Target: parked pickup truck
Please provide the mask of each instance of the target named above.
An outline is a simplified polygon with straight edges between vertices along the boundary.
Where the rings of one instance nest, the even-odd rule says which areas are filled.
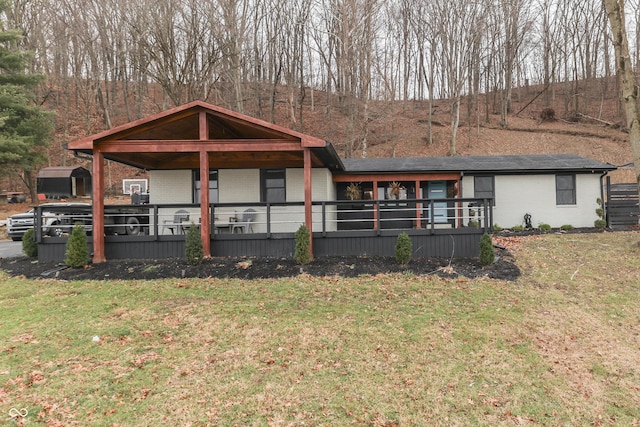
[[[149,208],[142,205],[138,206],[111,206],[105,207],[104,221],[105,235],[130,235],[135,236],[140,235],[149,234]]]
[[[92,205],[85,203],[47,203],[41,205],[42,229],[43,236],[59,237],[70,233],[75,224],[82,223],[87,234],[91,234],[93,230],[93,224]],[[147,207],[137,206],[131,207],[125,206],[110,206],[105,209],[105,235],[140,235],[148,232],[149,220],[149,211]],[[22,240],[22,237],[27,230],[34,227],[35,208],[31,208],[26,212],[10,216],[7,221],[7,234],[14,241]]]
[[[68,227],[73,225],[75,221],[86,222],[85,216],[88,212],[90,219],[91,205],[86,203],[48,203],[40,205],[42,208],[42,231],[44,235],[53,236],[61,236],[68,231]],[[10,216],[7,220],[7,233],[10,238],[15,241],[22,240],[22,237],[26,231],[34,227],[35,208],[31,208],[26,212]]]

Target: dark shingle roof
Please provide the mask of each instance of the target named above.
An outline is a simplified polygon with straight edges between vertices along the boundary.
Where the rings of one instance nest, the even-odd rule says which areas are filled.
[[[535,155],[512,155],[478,156],[436,157],[382,158],[352,159],[343,159],[346,173],[419,173],[442,172],[463,172],[469,174],[487,173],[502,174],[572,172],[601,172],[615,170],[616,166],[571,154],[537,154]]]
[[[55,167],[48,167],[44,168],[39,171],[38,178],[67,178],[73,176],[74,172],[79,169],[85,169],[77,166],[72,166],[68,167],[66,166],[57,166]]]

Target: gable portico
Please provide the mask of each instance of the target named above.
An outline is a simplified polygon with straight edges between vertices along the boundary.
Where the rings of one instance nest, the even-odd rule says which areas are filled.
[[[97,263],[106,261],[104,246],[105,225],[104,220],[104,161],[107,159],[147,170],[168,170],[181,169],[200,170],[200,188],[209,188],[209,172],[213,169],[266,168],[301,168],[303,172],[304,211],[305,225],[312,231],[312,171],[314,167],[341,171],[342,163],[330,144],[320,139],[306,135],[266,122],[199,101],[194,102],[69,143],[68,149],[93,156],[93,261]],[[201,191],[198,202],[200,207],[200,233],[205,254],[210,257],[211,218],[209,212],[209,191]]]

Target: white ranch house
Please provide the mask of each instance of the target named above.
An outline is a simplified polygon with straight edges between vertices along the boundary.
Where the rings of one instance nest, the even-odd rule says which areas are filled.
[[[575,227],[593,227],[598,198],[602,198],[603,177],[616,166],[569,154],[547,155],[349,159],[339,158],[331,143],[219,107],[197,101],[67,144],[71,151],[93,157],[93,232],[90,239],[95,263],[118,258],[159,258],[184,256],[184,230],[197,225],[207,256],[291,256],[294,246],[293,233],[304,223],[312,232],[312,248],[315,256],[348,254],[365,255],[392,255],[398,233],[407,232],[414,242],[414,257],[477,256],[480,236],[497,224],[505,228],[524,223],[524,214],[530,214],[534,226],[544,222],[556,228],[568,223]],[[131,206],[128,211],[117,208],[120,216],[127,211],[126,233],[116,232],[117,222],[109,215],[116,208],[104,205],[104,164],[105,158],[149,171],[149,205]],[[39,259],[55,262],[63,258],[66,238],[39,236]]]

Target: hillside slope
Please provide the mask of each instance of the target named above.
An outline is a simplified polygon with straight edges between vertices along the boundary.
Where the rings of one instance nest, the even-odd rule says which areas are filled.
[[[465,120],[467,105],[463,99],[456,151],[458,155],[530,154],[537,153],[572,153],[621,166],[633,161],[627,134],[622,129],[615,84],[595,81],[589,84],[573,85],[558,84],[553,91],[550,105],[556,112],[557,120],[540,122],[540,113],[546,106],[541,97],[539,87],[522,88],[514,91],[512,106],[507,129],[500,128],[498,115],[485,113],[487,109],[496,111],[495,95],[489,94],[490,103],[482,96],[479,104],[480,110],[470,122]],[[359,113],[356,120],[350,120],[335,97],[327,97],[325,93],[314,91],[314,96],[306,96],[301,108],[291,108],[287,91],[282,88],[275,106],[275,123],[333,142],[340,156],[347,157],[347,147],[352,144],[351,157],[388,157],[443,156],[448,154],[451,135],[449,106],[447,102],[437,101],[433,109],[433,144],[427,144],[428,124],[427,101],[370,101],[367,106],[367,126],[364,126],[364,106],[358,103]],[[89,161],[77,158],[63,147],[67,142],[105,129],[97,106],[89,113],[68,100],[73,96],[61,90],[49,100],[58,100],[66,96],[67,102],[55,104],[51,101],[47,107],[56,112],[57,131],[49,152],[50,166],[75,165],[91,168]],[[122,178],[146,177],[144,172],[108,162],[107,187],[114,196],[121,193]],[[111,125],[116,126],[127,122],[124,105],[121,101],[110,108]],[[17,178],[2,180],[0,190],[9,191],[27,191]],[[614,182],[634,182],[632,169],[624,169],[611,174]],[[143,116],[160,111],[162,103],[148,100]],[[247,99],[244,114],[257,116],[257,108]],[[579,113],[569,101],[579,96]]]

